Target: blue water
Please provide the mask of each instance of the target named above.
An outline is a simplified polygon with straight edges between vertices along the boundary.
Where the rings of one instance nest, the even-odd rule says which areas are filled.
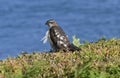
[[[4,59],[9,56],[10,56],[14,57],[22,52],[26,51],[30,53],[34,51],[38,52],[49,51],[50,47],[48,43],[44,44],[40,41],[41,39],[44,35],[48,28],[45,24],[46,21],[51,18],[55,19],[64,30],[69,37],[70,41],[72,41],[72,36],[75,35],[79,38],[81,39],[81,43],[86,40],[89,41],[96,41],[101,37],[106,37],[107,39],[115,37],[115,38],[119,38],[120,36],[120,0],[68,0],[41,0],[0,0],[0,59]]]

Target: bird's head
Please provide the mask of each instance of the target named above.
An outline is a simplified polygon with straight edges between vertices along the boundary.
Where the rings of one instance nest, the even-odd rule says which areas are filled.
[[[45,24],[46,25],[50,26],[48,27],[58,26],[58,25],[54,19],[52,19],[48,20]]]

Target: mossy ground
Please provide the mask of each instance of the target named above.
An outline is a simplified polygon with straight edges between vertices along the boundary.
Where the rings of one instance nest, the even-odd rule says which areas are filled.
[[[120,39],[111,39],[109,40],[101,39],[96,42],[91,43],[87,42],[82,45],[79,45],[79,47],[83,50],[79,52],[65,52],[47,53],[35,53],[35,52],[31,54],[22,54],[18,56],[15,58],[8,58],[0,61],[0,78],[120,78]]]

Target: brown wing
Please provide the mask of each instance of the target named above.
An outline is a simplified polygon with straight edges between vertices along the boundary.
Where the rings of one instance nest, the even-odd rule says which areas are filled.
[[[54,46],[55,46],[59,49],[65,49],[66,48],[67,49],[70,43],[65,33],[62,29],[63,28],[61,28],[58,26],[54,26],[50,28],[50,37],[52,41]]]

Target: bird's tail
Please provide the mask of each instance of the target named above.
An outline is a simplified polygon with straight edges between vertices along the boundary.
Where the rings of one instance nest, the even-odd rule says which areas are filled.
[[[70,44],[69,49],[69,51],[80,51],[81,49],[74,45],[75,44]]]

